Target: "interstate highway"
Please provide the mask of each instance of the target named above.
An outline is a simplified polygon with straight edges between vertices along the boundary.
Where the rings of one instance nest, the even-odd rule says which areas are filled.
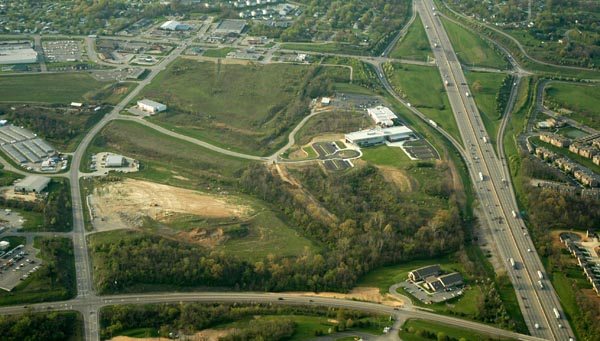
[[[438,68],[444,81],[448,81],[447,92],[459,129],[467,150],[467,162],[481,206],[500,254],[504,261],[509,277],[515,288],[517,297],[527,325],[532,335],[549,340],[569,340],[573,333],[565,317],[556,294],[545,274],[544,269],[522,220],[513,216],[512,211],[518,212],[518,208],[503,156],[499,159],[489,142],[488,136],[469,88],[461,66],[439,17],[434,9],[433,0],[420,0],[415,3],[416,9],[420,14],[435,57]],[[543,271],[545,289],[539,290],[537,270]],[[508,258],[512,258],[518,263],[514,270],[508,262]],[[561,316],[558,320],[552,311],[557,308]],[[484,176],[483,182],[479,178],[479,172]]]

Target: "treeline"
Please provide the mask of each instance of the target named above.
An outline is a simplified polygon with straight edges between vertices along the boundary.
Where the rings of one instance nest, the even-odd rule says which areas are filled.
[[[39,270],[31,276],[45,280],[44,290],[56,291],[53,300],[56,296],[65,299],[71,298],[76,295],[75,280],[76,282],[73,249],[73,245],[71,240],[67,238],[44,238],[42,237],[36,240],[36,247],[41,249],[40,255],[44,261]]]
[[[15,208],[33,212],[37,212],[43,214],[43,225],[40,230],[61,232],[70,231],[72,224],[71,197],[69,187],[65,181],[53,180],[49,186],[49,192],[47,198],[43,200],[39,200],[34,202],[11,199],[0,197],[0,206],[10,208]]]
[[[81,333],[82,324],[76,312],[66,312],[32,313],[30,312],[22,315],[8,315],[0,316],[0,334],[3,341],[32,341],[36,340],[55,341],[61,341],[68,340]]]
[[[498,92],[496,96],[496,111],[498,115],[498,118],[501,118],[503,115],[509,100],[515,78],[511,75],[507,75],[504,79]]]
[[[266,304],[211,304],[187,303],[183,304],[119,305],[104,307],[100,315],[101,338],[106,339],[118,335],[124,331],[137,328],[151,328],[159,331],[160,336],[167,337],[170,333],[181,332],[188,334],[220,324],[237,321],[262,315],[281,315],[320,316],[334,319],[362,327],[368,327],[377,316],[372,314],[357,311],[317,306],[289,306]],[[274,321],[262,320],[258,317],[254,319],[248,328],[244,328],[233,334],[224,338],[224,340],[259,340],[279,340],[291,336],[295,331],[295,324],[290,317]]]

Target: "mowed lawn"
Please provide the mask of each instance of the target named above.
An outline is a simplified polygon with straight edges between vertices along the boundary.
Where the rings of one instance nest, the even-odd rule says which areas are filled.
[[[497,134],[502,116],[502,113],[497,112],[497,96],[504,79],[506,75],[502,73],[472,72],[465,72],[465,74],[475,101],[492,144],[495,144]]]
[[[475,341],[482,340],[510,340],[506,338],[500,338],[477,332],[473,330],[451,326],[434,322],[415,319],[409,319],[404,324],[399,334],[402,340],[409,341],[424,341],[432,339],[424,336],[423,332],[433,333],[435,335],[435,339],[440,339],[439,334],[440,333],[454,339],[461,340]]]
[[[489,42],[485,40],[478,35],[446,19],[442,18],[443,24],[459,60],[464,64],[501,69],[507,69],[507,62],[505,58],[491,46]]]
[[[569,83],[550,83],[545,90],[545,104],[555,103],[559,106],[573,111],[572,113],[565,115],[581,123],[589,126],[600,131],[600,86],[594,85],[588,85]]]
[[[417,15],[414,21],[408,30],[405,36],[391,52],[390,57],[394,58],[420,60],[427,60],[427,56],[432,57],[432,53],[423,24],[419,15]]]
[[[75,101],[77,102],[85,100],[86,94],[94,92],[107,85],[108,83],[98,81],[89,75],[82,73],[63,73],[61,74],[43,74],[11,76],[4,76],[0,77],[0,102],[32,102],[59,103],[63,104]]]
[[[416,65],[394,64],[394,71],[390,79],[391,84],[402,97],[413,106],[417,108],[458,140],[462,141],[458,129],[441,77],[437,68],[433,67]]]
[[[253,65],[223,64],[216,62],[203,62],[181,59],[174,63],[146,88],[141,96],[165,103],[169,107],[167,112],[152,117],[153,121],[166,127],[220,146],[248,153],[265,155],[282,145],[286,139],[286,134],[300,118],[290,113],[307,109],[308,103],[298,103],[311,66],[284,64]]]

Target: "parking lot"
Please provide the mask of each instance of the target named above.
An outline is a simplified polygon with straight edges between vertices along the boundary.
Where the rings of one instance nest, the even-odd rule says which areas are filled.
[[[325,168],[330,171],[342,171],[353,167],[352,163],[350,161],[346,160],[337,159],[333,159],[331,160],[325,160],[324,163]]]
[[[403,149],[412,157],[416,159],[423,160],[439,159],[439,156],[435,149],[426,141],[421,139],[421,140],[412,141],[408,141],[403,144]]]
[[[400,287],[404,288],[408,293],[418,299],[422,302],[426,304],[438,303],[442,302],[461,296],[463,293],[463,289],[457,289],[448,291],[444,291],[436,292],[431,293],[422,288],[418,285],[410,281],[406,280],[400,284]]]
[[[0,250],[0,289],[10,291],[20,283],[28,278],[40,269],[41,265],[41,260],[34,255],[38,252],[29,245],[11,245],[9,249],[5,252]]]
[[[82,61],[82,54],[81,41],[69,40],[58,40],[56,41],[43,41],[42,44],[44,52],[45,57],[48,62],[65,62]]]
[[[374,96],[368,95],[354,94],[340,93],[336,93],[335,97],[337,100],[333,101],[332,105],[339,109],[352,110],[365,110],[368,108],[386,104],[382,99]]]

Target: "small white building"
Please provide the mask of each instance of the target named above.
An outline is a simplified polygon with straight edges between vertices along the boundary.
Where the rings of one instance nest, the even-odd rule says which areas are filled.
[[[321,105],[326,106],[330,105],[331,101],[331,98],[329,97],[322,97],[321,101]]]
[[[137,102],[137,105],[140,110],[148,112],[152,114],[153,114],[164,111],[168,108],[165,104],[159,103],[148,99],[144,99]]]
[[[0,251],[4,251],[8,249],[10,247],[10,243],[7,241],[3,241],[5,240],[1,241],[0,242]]]
[[[83,103],[77,102],[71,102],[71,107],[80,108],[83,106]]]
[[[368,108],[367,111],[370,117],[374,120],[375,124],[385,127],[390,127],[394,125],[393,119],[397,119],[397,116],[387,107],[382,106],[378,106],[373,108]]]
[[[26,177],[22,180],[15,184],[14,188],[15,192],[20,192],[31,193],[29,192],[37,193],[41,193],[48,185],[51,179],[47,177],[34,175],[31,175]]]
[[[105,163],[105,167],[115,168],[120,167],[126,166],[127,162],[125,158],[121,155],[109,154],[106,158]]]

